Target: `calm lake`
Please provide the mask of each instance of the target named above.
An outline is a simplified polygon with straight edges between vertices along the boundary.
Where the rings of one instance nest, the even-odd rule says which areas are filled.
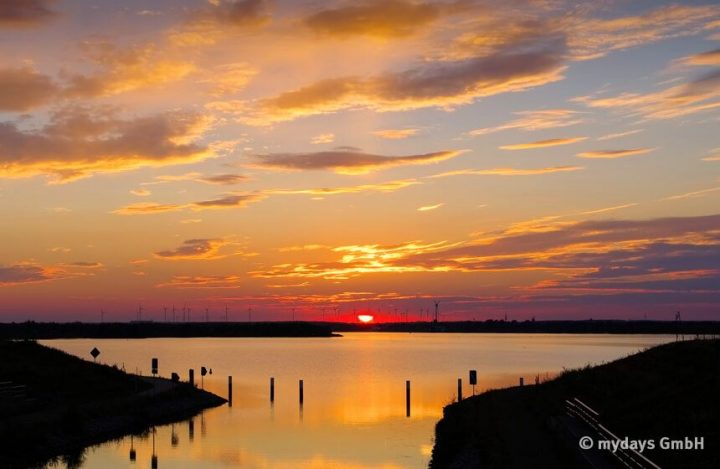
[[[626,335],[511,334],[460,334],[346,333],[340,338],[272,338],[106,339],[47,340],[42,343],[90,360],[89,351],[95,346],[102,352],[97,361],[124,366],[127,371],[149,374],[152,357],[158,357],[161,377],[176,371],[186,381],[190,367],[195,369],[196,381],[200,383],[200,366],[213,369],[204,379],[204,388],[227,398],[227,376],[233,376],[234,404],[209,410],[191,420],[156,428],[154,448],[159,467],[204,468],[225,467],[322,469],[417,468],[427,467],[432,449],[435,423],[442,417],[442,407],[456,399],[458,378],[463,378],[465,397],[474,392],[467,382],[470,368],[479,371],[476,391],[516,385],[522,376],[527,384],[534,382],[536,375],[551,376],[563,370],[613,360],[657,344],[673,340],[675,336]],[[87,448],[82,468],[150,468],[153,451],[153,433]],[[405,416],[405,380],[411,380],[411,416]],[[269,377],[275,377],[275,402],[269,403]],[[298,382],[304,379],[304,405],[298,405]],[[135,463],[130,462],[131,445],[138,455]]]

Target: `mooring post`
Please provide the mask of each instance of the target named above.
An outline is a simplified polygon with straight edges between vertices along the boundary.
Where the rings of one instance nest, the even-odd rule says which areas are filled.
[[[304,383],[302,379],[300,379],[299,382],[299,401],[300,405],[303,405],[304,399]]]
[[[406,417],[410,417],[411,413],[411,384],[410,380],[406,380]]]
[[[189,382],[191,386],[193,386],[195,385],[194,378],[194,369],[189,369]]]
[[[274,402],[275,392],[275,381],[274,377],[271,377],[270,380],[270,402],[272,403]]]
[[[228,404],[231,408],[232,404],[233,397],[232,382],[232,376],[228,376]]]
[[[520,377],[519,380],[519,385],[520,387],[524,386],[524,377]]]
[[[458,402],[462,401],[463,397],[462,390],[462,379],[460,378],[458,378],[457,383],[457,390]]]

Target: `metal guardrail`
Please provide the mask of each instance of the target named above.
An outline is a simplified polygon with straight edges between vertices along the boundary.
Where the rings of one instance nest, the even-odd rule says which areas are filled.
[[[577,417],[594,430],[598,436],[594,441],[604,440],[615,441],[622,440],[598,421],[599,414],[589,406],[575,397],[572,401],[568,400],[565,401],[566,413],[571,416]],[[661,469],[659,466],[637,451],[633,449],[625,449],[618,447],[616,451],[608,451],[624,466],[631,469]]]

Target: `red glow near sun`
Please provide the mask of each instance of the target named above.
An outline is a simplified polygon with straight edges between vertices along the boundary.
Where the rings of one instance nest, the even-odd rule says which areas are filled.
[[[360,314],[362,315],[358,315],[357,318],[360,322],[364,323],[368,323],[373,321],[374,317],[372,315],[364,314]]]

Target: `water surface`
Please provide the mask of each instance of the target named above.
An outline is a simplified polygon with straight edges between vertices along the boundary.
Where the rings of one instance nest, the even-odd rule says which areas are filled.
[[[185,380],[191,367],[195,369],[196,379],[200,383],[200,366],[212,368],[213,374],[205,377],[203,387],[226,398],[228,375],[233,376],[234,394],[233,405],[210,409],[190,420],[157,428],[153,438],[159,467],[208,468],[222,467],[323,469],[390,469],[427,467],[433,443],[434,424],[442,417],[442,407],[457,398],[457,378],[463,378],[465,397],[473,392],[467,381],[468,370],[477,369],[479,383],[475,391],[517,385],[520,376],[529,384],[538,376],[552,376],[563,370],[617,359],[650,346],[672,340],[672,336],[632,335],[347,333],[337,338],[256,338],[98,339],[47,340],[42,343],[90,360],[89,351],[96,346],[101,352],[98,361],[125,367],[127,371],[149,374],[152,357],[158,357],[161,377],[175,371]],[[145,437],[129,437],[87,449],[82,468],[151,468],[153,433]],[[411,380],[411,416],[406,417],[405,380]],[[269,399],[269,377],[275,377],[275,404],[271,404]],[[298,379],[304,379],[304,405],[298,405]],[[136,452],[137,462],[129,462],[131,446]]]

